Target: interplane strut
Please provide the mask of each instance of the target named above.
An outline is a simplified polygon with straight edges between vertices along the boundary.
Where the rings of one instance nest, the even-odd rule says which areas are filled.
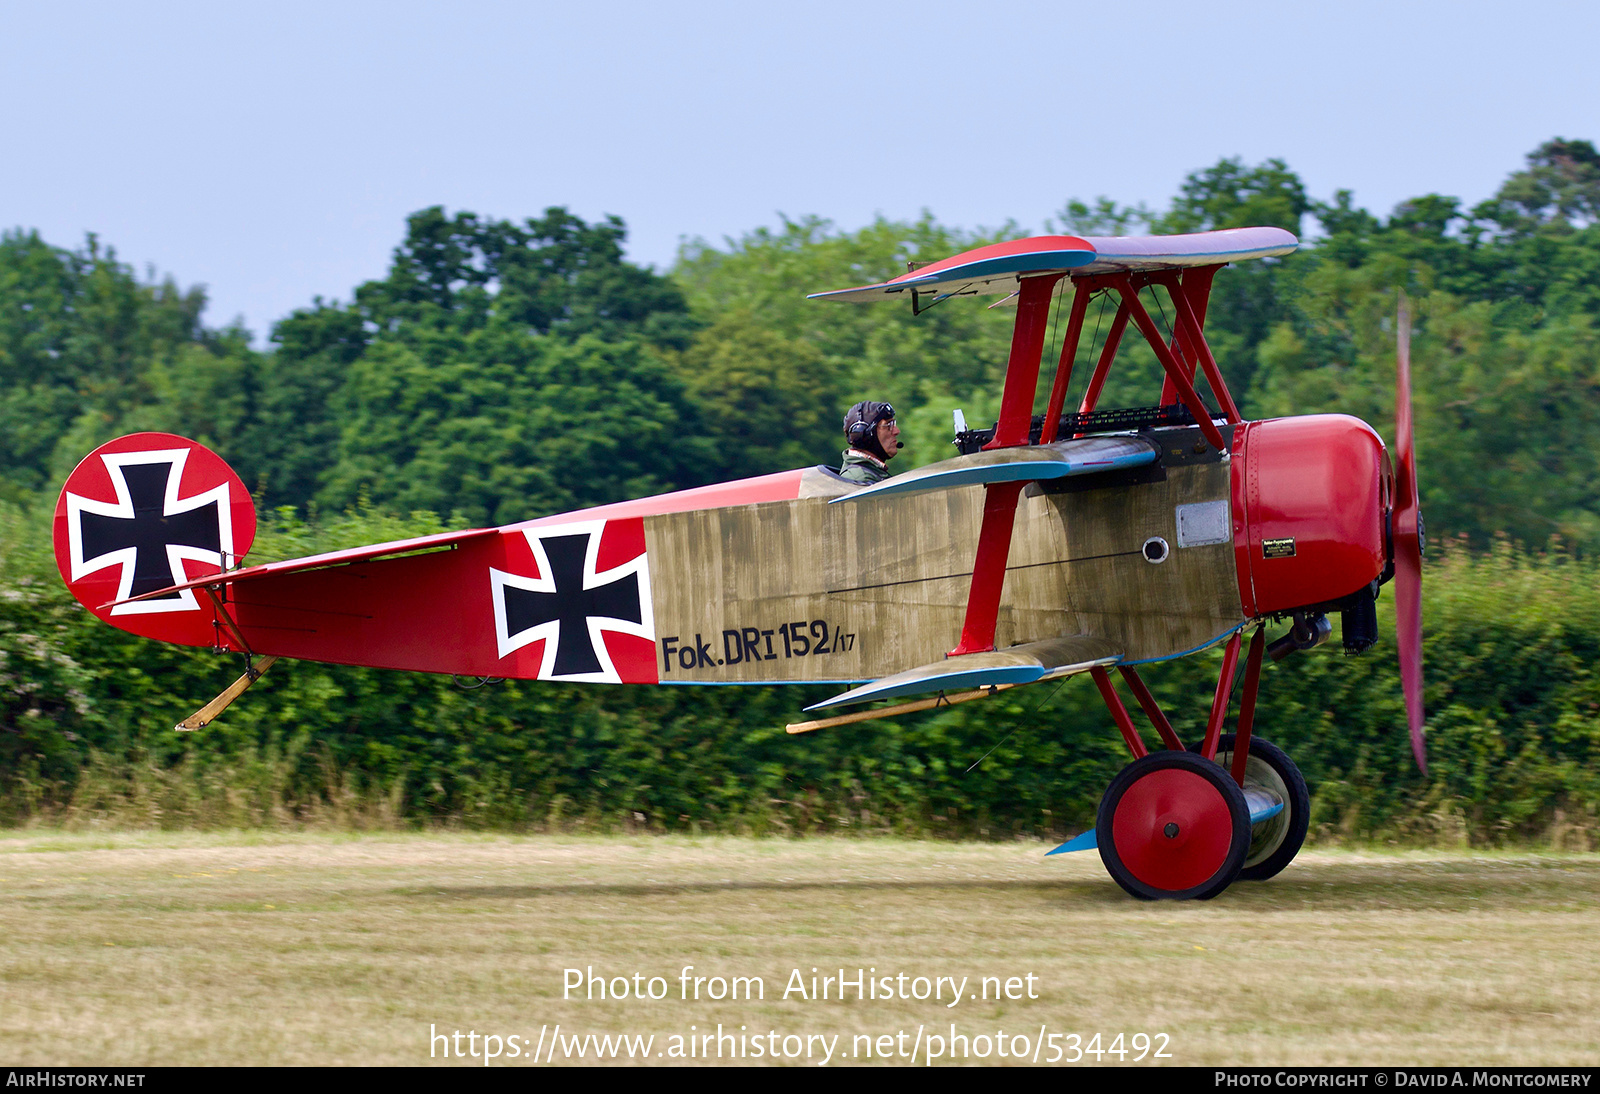
[[[1178,272],[1099,274],[1075,278],[1070,314],[1038,444],[1050,444],[1056,439],[1090,296],[1101,288],[1115,289],[1121,301],[1079,411],[1084,413],[1094,408],[1128,322],[1132,321],[1144,335],[1163,366],[1165,382],[1190,411],[1208,443],[1222,451],[1227,444],[1194,386],[1191,376],[1203,371],[1230,424],[1242,420],[1202,332],[1205,309],[1216,265]],[[1029,445],[1043,349],[1055,287],[1065,273],[1022,278],[999,416],[986,450]],[[992,650],[1018,500],[1025,482],[999,482],[988,485],[962,633],[951,657]],[[1174,335],[1170,346],[1139,299],[1139,289],[1152,283],[1164,286],[1175,303]]]

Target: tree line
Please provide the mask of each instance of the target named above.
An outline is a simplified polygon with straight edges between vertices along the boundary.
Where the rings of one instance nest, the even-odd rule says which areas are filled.
[[[0,244],[0,497],[20,506],[50,496],[75,461],[104,439],[141,428],[182,432],[224,451],[266,508],[335,513],[363,502],[400,512],[433,511],[450,523],[487,524],[837,458],[843,407],[866,396],[894,402],[905,421],[909,463],[948,455],[950,411],[960,405],[974,423],[994,414],[1011,317],[956,300],[915,319],[904,307],[818,304],[805,293],[893,276],[915,262],[1022,233],[1016,224],[979,234],[921,221],[881,221],[850,233],[810,218],[714,245],[693,242],[667,274],[627,262],[620,218],[589,224],[558,207],[519,223],[432,208],[411,215],[386,277],[357,286],[346,303],[318,300],[273,324],[267,351],[252,350],[246,331],[202,325],[203,291],[142,281],[94,238],[74,251],[14,230]],[[1393,415],[1393,308],[1400,289],[1416,302],[1415,368],[1424,504],[1435,527],[1483,546],[1500,533],[1537,546],[1554,533],[1583,550],[1600,541],[1600,481],[1594,323],[1600,308],[1600,160],[1589,141],[1550,140],[1488,200],[1472,208],[1435,193],[1403,202],[1385,219],[1355,206],[1348,190],[1317,202],[1284,163],[1225,161],[1190,175],[1165,212],[1070,200],[1049,228],[1077,233],[1178,232],[1261,224],[1319,230],[1295,256],[1227,269],[1217,280],[1207,329],[1234,395],[1249,417],[1346,409],[1387,430]],[[1160,372],[1152,354],[1131,338],[1102,406],[1152,403]],[[1094,311],[1080,353],[1087,363],[1109,319]]]

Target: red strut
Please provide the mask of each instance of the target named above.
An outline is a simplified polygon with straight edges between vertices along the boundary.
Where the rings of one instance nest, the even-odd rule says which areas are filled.
[[[1092,677],[1129,748],[1135,759],[1141,758],[1147,754],[1146,747],[1138,735],[1124,704],[1116,692],[1112,681],[1103,667],[1095,666],[1090,671]]]
[[[1183,366],[1176,358],[1138,298],[1137,291],[1128,275],[1117,275],[1111,280],[1128,306],[1133,318],[1158,358],[1183,403],[1187,406],[1208,442],[1217,450],[1225,450],[1225,442],[1185,372]]]
[[[994,436],[984,449],[1024,446],[1030,443],[1032,412],[1053,289],[1063,273],[1023,279],[999,418]],[[1026,483],[989,483],[961,638],[949,656],[994,650],[994,635],[1012,536],[1017,499]]]
[[[1242,788],[1244,783],[1264,647],[1264,627],[1258,627],[1254,636],[1249,650],[1240,712],[1231,767],[1233,778]]]
[[[1086,312],[1092,290],[1088,284],[1077,284],[1069,321],[1047,407],[1040,439],[1041,445],[1055,442],[1069,385]]]
[[[1226,647],[1202,750],[1204,757],[1209,760],[1215,758],[1220,731],[1229,707],[1243,630],[1237,630],[1232,635]]]
[[[1119,665],[1119,671],[1134,693],[1136,698],[1168,750],[1184,751],[1184,746],[1146,685],[1133,667]]]

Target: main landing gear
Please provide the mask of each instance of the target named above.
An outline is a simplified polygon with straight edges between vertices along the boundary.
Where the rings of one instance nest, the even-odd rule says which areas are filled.
[[[1220,893],[1239,875],[1250,841],[1249,815],[1243,791],[1218,764],[1190,752],[1164,751],[1141,756],[1124,768],[1112,782],[1100,804],[1096,831],[1098,848],[1109,873],[1125,891],[1141,899],[1208,899]]]
[[[1228,643],[1204,741],[1186,750],[1134,669],[1118,669],[1166,746],[1160,751],[1147,751],[1105,669],[1095,668],[1091,673],[1135,759],[1115,777],[1102,799],[1092,839],[1110,875],[1125,890],[1139,899],[1211,899],[1237,880],[1265,880],[1282,871],[1297,854],[1308,830],[1309,794],[1300,770],[1278,746],[1250,737],[1261,664],[1263,633],[1258,629],[1249,651],[1237,734],[1222,734],[1242,637],[1237,632]],[[1087,848],[1089,841],[1082,836],[1061,849]]]
[[[1260,738],[1249,740],[1243,790],[1247,795],[1256,790],[1264,791],[1283,806],[1277,813],[1251,825],[1250,843],[1238,876],[1241,881],[1266,880],[1281,872],[1295,857],[1303,844],[1308,829],[1309,811],[1309,791],[1300,770],[1280,747]],[[1215,763],[1225,769],[1232,769],[1236,737],[1233,733],[1219,737]]]

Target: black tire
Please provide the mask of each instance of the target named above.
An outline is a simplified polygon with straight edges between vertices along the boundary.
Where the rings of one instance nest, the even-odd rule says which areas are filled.
[[[1246,786],[1254,783],[1274,791],[1284,801],[1285,809],[1276,816],[1251,827],[1251,843],[1238,879],[1254,881],[1265,880],[1277,875],[1295,858],[1302,846],[1308,830],[1309,816],[1309,791],[1300,770],[1282,749],[1268,741],[1252,735],[1246,769]],[[1234,734],[1223,734],[1219,739],[1216,760],[1226,770],[1230,770],[1236,738]],[[1189,751],[1198,753],[1203,745],[1195,744]]]
[[[1221,893],[1238,875],[1250,843],[1248,809],[1243,792],[1224,769],[1196,754],[1169,750],[1152,753],[1133,761],[1116,776],[1103,796],[1097,819],[1097,848],[1110,875],[1126,891],[1139,899],[1209,899]]]

